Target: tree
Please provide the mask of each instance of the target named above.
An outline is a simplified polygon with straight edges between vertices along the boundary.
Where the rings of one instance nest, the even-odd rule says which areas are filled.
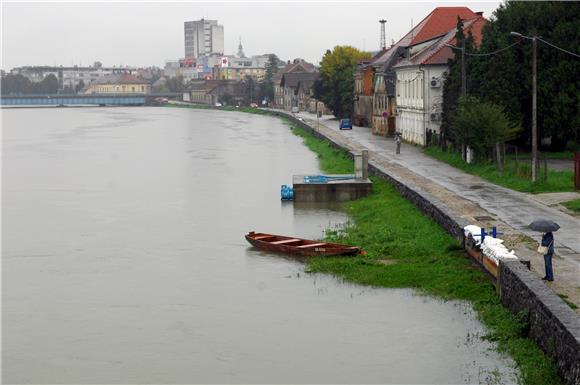
[[[58,90],[58,80],[56,76],[52,74],[45,77],[41,82],[33,83],[27,78],[19,74],[15,75],[9,74],[2,78],[2,84],[1,91],[3,95],[16,94],[56,94]]]
[[[54,74],[50,74],[44,78],[40,83],[33,83],[34,93],[43,94],[56,94],[58,91],[58,79]]]
[[[476,157],[479,159],[486,159],[497,143],[508,141],[516,137],[521,129],[519,125],[510,120],[503,108],[490,102],[486,102],[474,97],[467,97],[465,98],[460,98],[456,116],[453,124],[451,133],[456,140],[465,144],[475,150]]]
[[[85,84],[83,80],[81,79],[75,88],[75,92],[77,93],[82,90],[85,86]]]
[[[325,103],[332,111],[335,116],[339,118],[351,116],[353,108],[354,76],[357,64],[360,60],[370,58],[370,53],[360,51],[352,46],[336,46],[332,51],[327,50],[321,62],[320,71],[320,75],[313,88],[315,98]]]
[[[564,150],[567,142],[576,140],[580,123],[580,68],[577,58],[567,54],[538,40],[537,47],[537,109],[538,129],[540,138],[551,137],[551,150]],[[528,36],[536,36],[566,50],[577,53],[580,42],[580,2],[522,2],[508,1],[497,9],[492,20],[484,29],[480,52],[494,52],[517,42],[517,38],[509,37],[512,31]],[[525,128],[518,139],[518,143],[527,144],[531,135],[532,81],[531,77],[532,45],[530,40],[522,40],[518,45],[493,55],[474,58],[470,58],[474,63],[473,72],[469,75],[475,83],[473,89],[478,96],[502,106],[511,119],[520,120]]]
[[[258,88],[258,99],[262,100],[266,100],[270,102],[274,99],[274,88],[273,79],[274,75],[278,72],[279,68],[279,64],[280,60],[275,54],[271,54],[265,67],[265,76],[263,81],[259,83]]]
[[[444,141],[451,140],[457,144],[461,144],[451,134],[453,127],[453,120],[456,115],[458,103],[462,93],[461,62],[460,50],[454,50],[455,57],[448,62],[449,69],[443,88],[442,116],[441,131]],[[466,38],[463,29],[463,22],[458,16],[457,25],[457,31],[455,37],[455,47],[465,47],[466,53],[470,53],[474,51],[474,39],[470,32]],[[469,74],[471,67],[471,61],[465,56],[466,61],[465,66],[466,73]],[[471,82],[467,81],[467,94],[470,94]]]
[[[9,74],[1,78],[3,79],[1,84],[0,91],[3,95],[18,94],[27,94],[31,92],[32,84],[30,80],[22,75],[18,74],[17,75]]]
[[[182,75],[177,75],[179,76],[168,78],[165,84],[170,93],[171,92],[178,93],[184,91],[186,87],[185,88],[184,80]]]
[[[246,76],[243,81],[244,99],[244,104],[249,105],[255,102],[255,101],[258,96],[258,92],[257,85],[254,79],[250,76]]]

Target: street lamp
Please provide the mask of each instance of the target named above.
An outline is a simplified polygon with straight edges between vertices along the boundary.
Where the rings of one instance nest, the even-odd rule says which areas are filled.
[[[459,47],[449,44],[445,44],[446,47],[448,47],[452,49],[456,49],[461,51],[461,68],[462,90],[462,95],[464,98],[467,94],[466,87],[466,80],[465,59],[465,40],[463,40],[463,47]]]
[[[536,73],[536,55],[537,40],[538,36],[526,36],[521,34],[517,32],[510,32],[510,35],[524,39],[532,40],[533,51],[532,68],[532,183],[536,182],[537,178],[537,163],[538,159],[537,144],[538,140],[537,135],[537,96]]]

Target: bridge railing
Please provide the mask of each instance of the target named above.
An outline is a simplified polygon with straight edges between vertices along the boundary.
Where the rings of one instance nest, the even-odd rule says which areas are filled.
[[[113,98],[124,97],[145,97],[149,98],[153,97],[165,97],[170,98],[183,96],[181,93],[114,93],[94,93],[92,94],[0,94],[0,98],[4,99],[27,98],[73,98],[88,98],[109,97]]]

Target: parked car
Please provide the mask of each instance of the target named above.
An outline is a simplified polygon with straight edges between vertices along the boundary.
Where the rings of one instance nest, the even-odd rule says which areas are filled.
[[[299,108],[295,106],[291,108],[291,112],[294,113],[299,113]]]
[[[352,131],[352,124],[351,119],[346,118],[340,120],[339,128],[340,130],[347,129],[351,129]]]
[[[163,105],[168,103],[168,99],[163,97],[157,97],[153,99],[153,105],[158,106]]]
[[[216,102],[215,105],[215,107],[222,107],[222,103],[218,102]]]

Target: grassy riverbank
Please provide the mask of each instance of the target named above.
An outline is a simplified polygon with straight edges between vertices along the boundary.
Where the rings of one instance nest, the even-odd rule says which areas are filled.
[[[250,113],[260,115],[266,115],[270,114],[269,112],[261,109],[248,107],[240,107],[230,106],[214,107],[204,104],[186,104],[188,105],[180,104],[167,104],[164,106],[179,108],[199,109],[206,110],[231,111]]]
[[[423,151],[427,154],[454,167],[487,180],[496,184],[521,192],[541,193],[546,192],[562,192],[573,191],[573,171],[557,171],[548,169],[547,181],[543,182],[544,174],[544,166],[542,161],[538,176],[538,182],[532,183],[530,179],[524,176],[530,169],[529,163],[521,160],[517,163],[517,171],[516,168],[516,163],[513,157],[507,157],[503,175],[499,173],[495,164],[468,164],[462,160],[461,154],[453,152],[447,152],[442,150],[437,147],[428,147]],[[566,153],[559,153],[554,156],[559,156],[564,157]]]
[[[526,336],[528,327],[525,319],[527,315],[515,316],[502,306],[490,281],[479,268],[473,266],[461,249],[459,244],[436,223],[422,214],[416,207],[404,198],[390,185],[378,178],[374,178],[374,192],[371,196],[345,204],[346,210],[355,223],[344,229],[327,231],[327,239],[362,246],[369,255],[354,257],[315,258],[308,263],[307,271],[332,274],[352,282],[379,287],[396,288],[413,288],[425,294],[450,299],[470,301],[488,330],[486,338],[497,343],[499,351],[507,353],[514,359],[521,374],[521,383],[526,384],[561,384],[556,368],[531,339]],[[353,168],[353,161],[347,158],[345,153],[332,147],[325,141],[320,140],[301,129],[293,127],[294,133],[304,138],[305,145],[318,154],[321,169],[327,173],[351,173]]]

